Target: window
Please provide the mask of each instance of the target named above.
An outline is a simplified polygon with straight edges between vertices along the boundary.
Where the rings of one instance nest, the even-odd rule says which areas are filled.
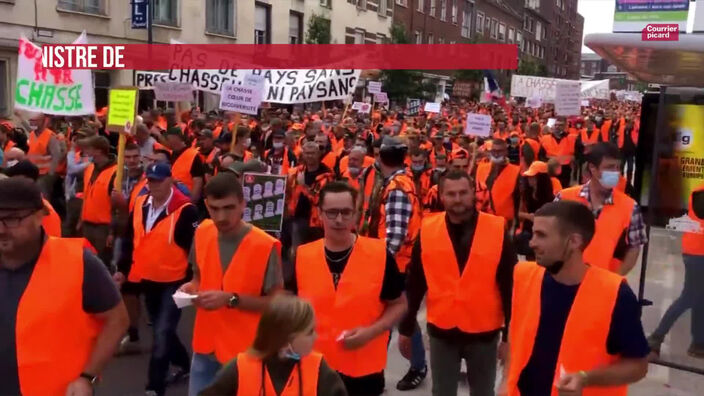
[[[498,33],[498,40],[503,41],[505,41],[506,37],[505,38],[506,30],[506,25],[502,23],[499,24]]]
[[[106,4],[105,0],[58,0],[58,8],[65,10],[81,12],[93,14],[106,15]]]
[[[516,31],[516,41],[519,47],[519,50],[523,51],[523,43],[522,34],[520,31]]]
[[[378,14],[385,17],[387,12],[387,8],[388,4],[387,5],[387,0],[379,0],[379,3],[377,11],[378,11]]]
[[[428,35],[428,44],[434,44],[434,37],[432,33]]]
[[[471,38],[471,24],[472,18],[471,13],[471,9],[465,8],[462,22],[461,33],[462,37]],[[478,30],[481,30],[482,23],[484,22],[479,20],[479,14],[477,17],[477,22]]]
[[[396,0],[396,4],[404,7],[407,7],[407,0]]]
[[[377,43],[380,44],[384,44],[388,42],[387,37],[383,34],[377,34]]]
[[[437,9],[436,8],[436,0],[430,0],[430,5],[429,10],[428,12],[431,17],[435,17]]]
[[[236,20],[234,6],[234,0],[207,0],[206,5],[206,31],[210,33],[229,35],[234,36],[235,32],[234,25]]]
[[[446,21],[447,19],[447,0],[439,0],[441,1],[440,6],[441,7],[440,12],[440,18],[442,21]]]
[[[418,0],[417,3],[417,11],[422,13],[423,11],[424,13],[424,6],[425,0]]]
[[[290,11],[289,22],[289,44],[301,44],[303,41],[303,16],[301,13],[294,11]]]
[[[542,60],[544,57],[544,47],[542,46],[540,46],[539,51],[539,56]]]
[[[456,44],[456,41],[454,40],[452,40],[448,43],[451,44]]]
[[[483,13],[478,12],[477,14],[476,27],[476,31],[480,33],[483,33],[484,31],[484,17]]]
[[[10,112],[9,106],[9,102],[8,98],[10,93],[9,88],[8,63],[8,59],[0,59],[0,116],[8,116]]]
[[[177,26],[178,24],[177,0],[153,0],[154,9],[153,20],[154,23],[164,25]]]
[[[320,0],[320,4],[322,7],[331,8],[332,6],[332,0]]]
[[[271,44],[270,23],[270,14],[271,10],[269,5],[257,2],[255,4],[254,27],[254,44]]]
[[[364,44],[365,42],[365,31],[361,29],[357,29],[355,30],[354,39],[354,44]]]
[[[542,36],[542,25],[540,21],[536,21],[535,28],[535,37],[537,41],[541,41],[540,40]]]
[[[366,0],[355,0],[356,4],[358,9],[366,10]]]
[[[547,26],[542,29],[542,39],[546,39],[547,35]]]
[[[439,43],[437,44],[443,44],[445,43],[445,39],[443,37],[439,37],[437,42]]]
[[[497,20],[492,18],[491,21],[491,38],[492,38],[496,39],[498,35],[498,22]]]
[[[457,0],[452,0],[453,4],[452,5],[452,22],[453,24],[457,24],[458,22],[458,15]]]
[[[485,26],[484,30],[485,34],[490,34],[491,30],[491,18],[487,16],[488,17],[485,17]]]
[[[515,30],[513,27],[509,27],[508,32],[507,40],[509,43],[513,43],[514,41]]]
[[[422,44],[422,36],[421,32],[417,31],[415,33],[415,43],[418,44]]]

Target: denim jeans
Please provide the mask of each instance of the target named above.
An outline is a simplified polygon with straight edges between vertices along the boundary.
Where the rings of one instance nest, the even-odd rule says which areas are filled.
[[[195,396],[212,383],[217,373],[220,369],[221,365],[217,360],[214,355],[208,355],[196,353],[193,353],[193,356],[191,366],[190,379],[188,391],[188,396]]]
[[[692,344],[702,347],[704,346],[704,256],[686,255],[683,256],[685,270],[684,283],[680,296],[667,309],[653,335],[657,337],[664,338],[677,320],[686,310],[691,309],[691,326]]]
[[[419,326],[417,324],[414,332],[411,337],[411,355],[410,362],[411,368],[418,370],[423,370],[426,366],[426,361],[425,348],[423,342],[422,333]],[[392,335],[390,331],[389,336],[389,342],[391,341]]]
[[[178,283],[165,283],[143,282],[143,287],[146,308],[153,325],[153,342],[148,371],[148,381],[146,389],[155,391],[160,395],[164,394],[166,386],[166,378],[171,364],[186,370],[190,369],[190,360],[188,352],[179,339],[177,332],[178,324],[181,316],[181,312],[174,303],[172,296],[179,287]]]

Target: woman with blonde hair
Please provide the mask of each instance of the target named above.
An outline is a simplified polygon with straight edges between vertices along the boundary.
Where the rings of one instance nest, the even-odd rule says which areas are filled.
[[[307,301],[291,296],[281,295],[274,297],[266,311],[261,316],[253,345],[247,352],[241,353],[220,371],[211,385],[200,393],[200,396],[220,396],[225,395],[248,396],[347,396],[344,384],[336,372],[328,366],[321,354],[311,351],[316,337],[313,307]]]

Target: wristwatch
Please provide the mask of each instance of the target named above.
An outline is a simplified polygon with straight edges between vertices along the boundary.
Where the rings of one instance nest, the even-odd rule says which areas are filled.
[[[240,301],[239,296],[237,293],[233,293],[229,300],[228,299],[227,306],[229,308],[234,308],[238,306],[239,302]]]
[[[82,372],[79,376],[80,378],[84,378],[85,379],[93,386],[98,382],[99,378],[97,375],[93,375],[85,372]]]

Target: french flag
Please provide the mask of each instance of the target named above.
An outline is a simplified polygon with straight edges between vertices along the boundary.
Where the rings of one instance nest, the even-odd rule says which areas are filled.
[[[484,94],[482,98],[482,102],[494,102],[500,105],[505,108],[506,106],[506,101],[503,93],[493,73],[489,70],[484,70]]]

